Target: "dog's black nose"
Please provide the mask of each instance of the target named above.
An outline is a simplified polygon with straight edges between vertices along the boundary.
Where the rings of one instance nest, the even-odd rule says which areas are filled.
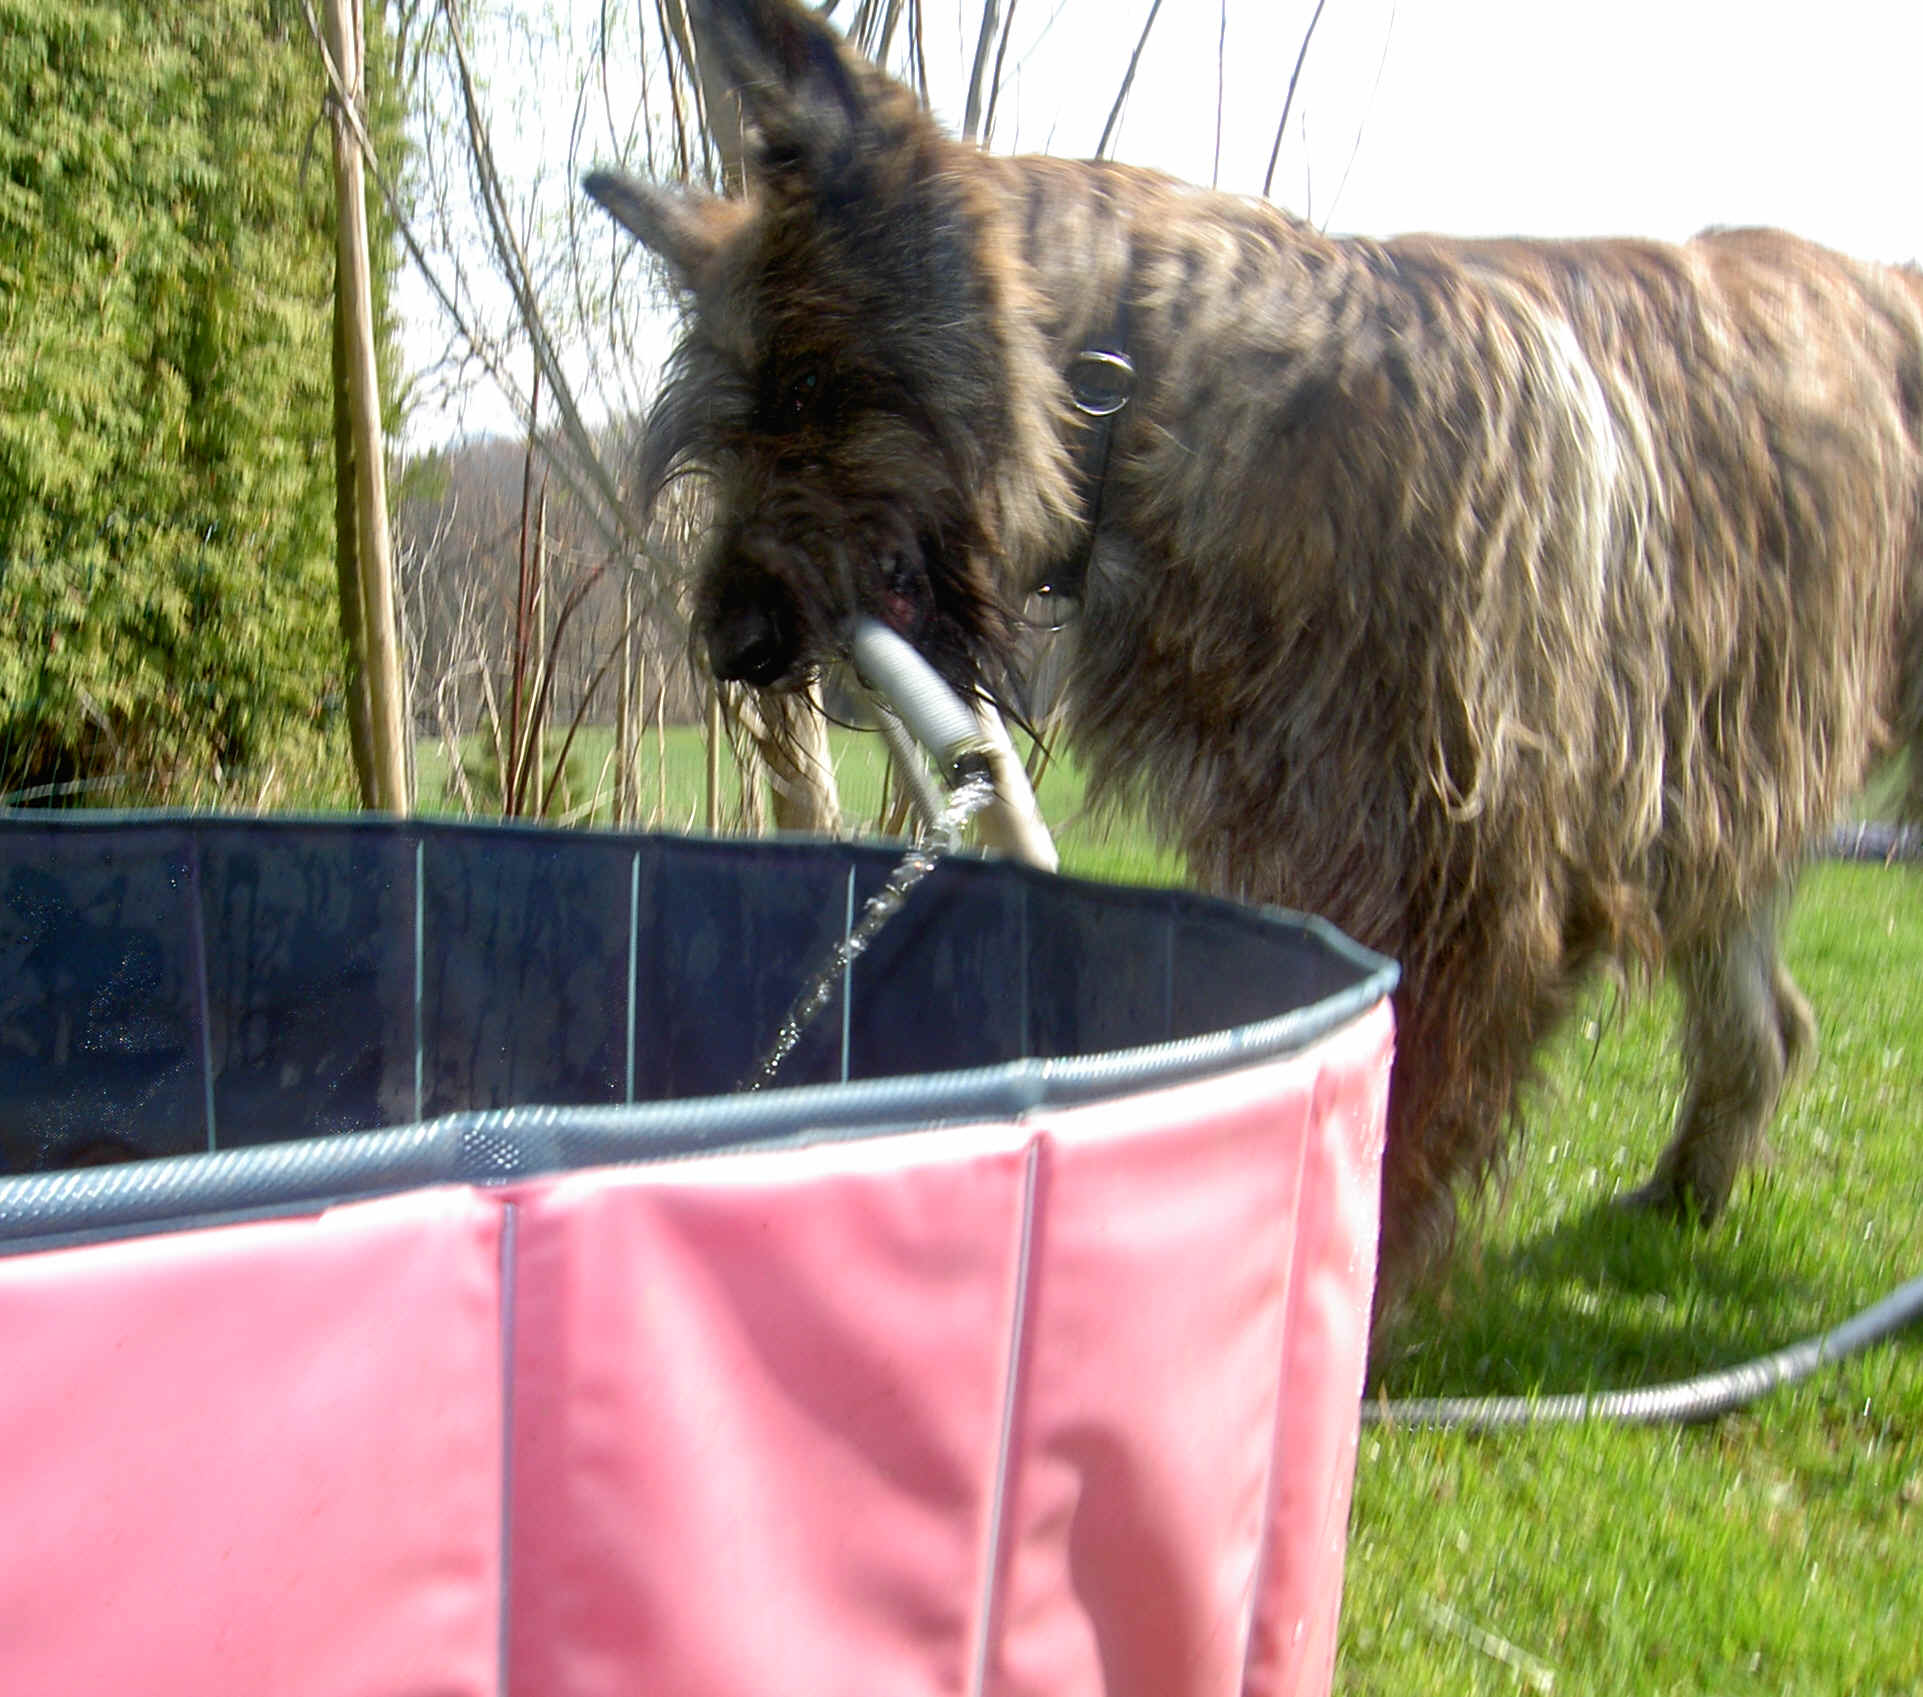
[[[757,598],[738,601],[719,610],[708,632],[709,663],[716,679],[764,687],[776,682],[793,669],[798,657],[793,624],[777,598]]]

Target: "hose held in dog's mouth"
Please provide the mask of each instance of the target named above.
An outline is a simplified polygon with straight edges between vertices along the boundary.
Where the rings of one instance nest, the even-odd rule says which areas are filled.
[[[944,783],[951,789],[972,775],[990,775],[979,724],[960,698],[907,640],[879,620],[863,617],[852,621],[848,634],[848,653],[863,686],[893,710],[935,761]]]
[[[1007,855],[1052,872],[1060,862],[1021,762],[997,714],[985,704],[971,709],[910,642],[878,620],[864,617],[851,621],[845,633],[846,648],[857,676],[884,709],[894,714],[933,758],[945,784],[951,791],[975,777],[986,777],[994,787],[995,801],[976,818],[984,844]]]

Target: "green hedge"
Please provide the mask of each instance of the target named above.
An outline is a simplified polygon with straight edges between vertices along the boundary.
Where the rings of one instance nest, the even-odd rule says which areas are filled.
[[[343,656],[334,591],[331,362],[332,190],[318,58],[296,5],[277,0],[91,5],[65,0],[0,0],[0,793],[107,778],[124,783],[113,800],[187,799],[298,781],[308,793],[349,793]]]

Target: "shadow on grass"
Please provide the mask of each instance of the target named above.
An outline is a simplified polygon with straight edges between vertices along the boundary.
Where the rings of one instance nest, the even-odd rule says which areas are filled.
[[[1470,1225],[1456,1266],[1443,1288],[1417,1302],[1386,1339],[1372,1389],[1388,1396],[1549,1394],[1648,1385],[1708,1372],[1765,1353],[1847,1316],[1828,1312],[1832,1294],[1787,1271],[1778,1211],[1752,1198],[1752,1217],[1705,1231],[1605,1201],[1512,1245],[1474,1244]]]

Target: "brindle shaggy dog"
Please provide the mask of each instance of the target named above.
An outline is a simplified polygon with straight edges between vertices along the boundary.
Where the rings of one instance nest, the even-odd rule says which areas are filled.
[[[1673,1140],[1639,1199],[1689,1218],[1716,1216],[1814,1033],[1809,1009],[1778,958],[1776,928],[1802,858],[1876,760],[1923,730],[1923,281],[1766,231],[1714,232],[1689,243],[1331,239],[1276,208],[1111,164],[991,157],[943,135],[912,98],[791,0],[713,0],[696,6],[708,50],[738,90],[754,144],[751,197],[736,201],[597,174],[589,190],[669,265],[693,307],[686,341],[653,417],[648,487],[688,463],[718,477],[718,535],[699,590],[698,631],[716,675],[779,691],[808,681],[858,608],[906,633],[956,684],[1015,702],[1025,596],[1088,556],[1066,675],[1068,736],[1101,793],[1140,803],[1208,888],[1321,913],[1403,964],[1384,1189],[1383,1294],[1392,1300],[1449,1242],[1455,1186],[1495,1163],[1532,1055],[1601,961],[1672,970],[1682,986],[1687,1084]],[[1097,479],[1067,373],[1081,350],[1119,338],[1138,375]]]

